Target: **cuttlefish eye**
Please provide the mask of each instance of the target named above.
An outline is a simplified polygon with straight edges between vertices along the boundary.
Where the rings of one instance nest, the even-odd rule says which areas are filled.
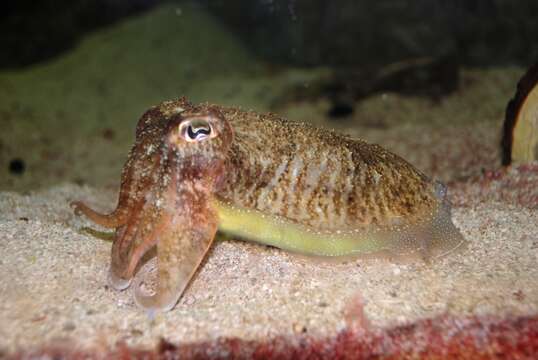
[[[179,126],[179,133],[183,139],[189,142],[195,142],[204,140],[216,136],[211,125],[206,119],[202,118],[196,118],[194,119],[188,119],[182,122]]]

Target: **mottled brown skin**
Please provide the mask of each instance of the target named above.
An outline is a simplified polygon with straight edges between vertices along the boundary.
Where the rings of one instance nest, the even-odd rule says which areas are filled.
[[[406,161],[377,145],[373,145],[326,130],[307,126],[301,123],[287,121],[271,114],[260,115],[253,112],[242,112],[232,109],[222,109],[224,117],[230,120],[237,135],[231,149],[227,167],[234,170],[228,172],[225,184],[218,194],[222,198],[241,206],[279,215],[321,229],[353,229],[362,224],[382,224],[393,216],[414,217],[436,205],[438,201],[430,190],[432,183]],[[280,164],[284,170],[275,178]],[[267,187],[274,180],[274,186]],[[282,205],[277,207],[275,202]]]
[[[443,238],[446,226],[452,226],[444,186],[430,180],[404,160],[380,147],[328,131],[285,120],[271,114],[260,114],[206,104],[194,105],[184,99],[164,102],[146,112],[137,125],[136,140],[123,169],[118,206],[110,215],[99,214],[79,202],[74,204],[77,214],[83,213],[97,224],[116,229],[112,252],[110,276],[112,284],[119,289],[128,287],[141,257],[153,246],[157,247],[159,285],[154,296],[144,296],[135,288],[135,298],[142,307],[152,310],[169,310],[174,306],[210,246],[219,225],[219,219],[215,201],[277,217],[315,231],[332,233],[380,230],[387,233],[396,232],[394,252],[412,247],[427,251],[428,245],[414,244],[429,241],[423,237]],[[197,139],[188,138],[194,133],[184,130],[202,128]],[[450,249],[453,242],[449,234]]]

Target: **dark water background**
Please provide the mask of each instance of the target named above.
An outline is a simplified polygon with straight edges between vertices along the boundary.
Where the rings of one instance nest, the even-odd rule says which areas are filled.
[[[434,0],[340,0],[331,1],[311,0],[190,0],[209,11],[247,44],[249,49],[268,61],[296,65],[311,65],[354,66],[390,63],[404,58],[426,56],[455,56],[460,63],[478,66],[514,63],[527,65],[538,57],[538,43],[531,40],[538,38],[538,2],[531,0],[475,0],[471,1],[459,0],[448,1]],[[0,59],[0,67],[21,67],[45,60],[70,48],[86,33],[150,9],[165,2],[161,0],[78,0],[38,1],[20,0],[4,3],[0,18],[0,45],[3,50]],[[186,3],[181,1],[172,1],[176,4]]]

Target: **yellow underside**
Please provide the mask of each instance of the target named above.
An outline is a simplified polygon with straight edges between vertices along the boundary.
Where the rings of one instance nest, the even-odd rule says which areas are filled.
[[[383,250],[374,239],[368,239],[365,233],[318,232],[285,219],[267,215],[255,210],[246,210],[227,205],[221,202],[217,202],[216,206],[218,210],[219,220],[219,231],[228,235],[239,237],[243,239],[277,247],[282,249],[306,254],[324,256],[340,256],[358,254],[369,254]]]

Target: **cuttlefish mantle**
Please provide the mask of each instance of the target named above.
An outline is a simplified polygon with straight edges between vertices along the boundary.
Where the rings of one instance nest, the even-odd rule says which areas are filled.
[[[218,231],[240,238],[304,254],[331,257],[357,255],[400,257],[414,256],[429,261],[446,255],[465,244],[465,240],[452,222],[445,186],[430,179],[400,157],[376,145],[301,123],[289,121],[272,114],[261,114],[207,104],[195,105],[182,98],[175,101],[164,102],[148,110],[137,123],[135,141],[122,172],[118,205],[111,214],[100,214],[80,202],[73,203],[76,214],[83,214],[97,224],[115,229],[111,255],[110,282],[117,289],[125,289],[130,285],[142,256],[155,246],[157,251],[157,287],[153,295],[142,294],[137,283],[134,294],[137,304],[150,311],[173,309],[205,255]]]

